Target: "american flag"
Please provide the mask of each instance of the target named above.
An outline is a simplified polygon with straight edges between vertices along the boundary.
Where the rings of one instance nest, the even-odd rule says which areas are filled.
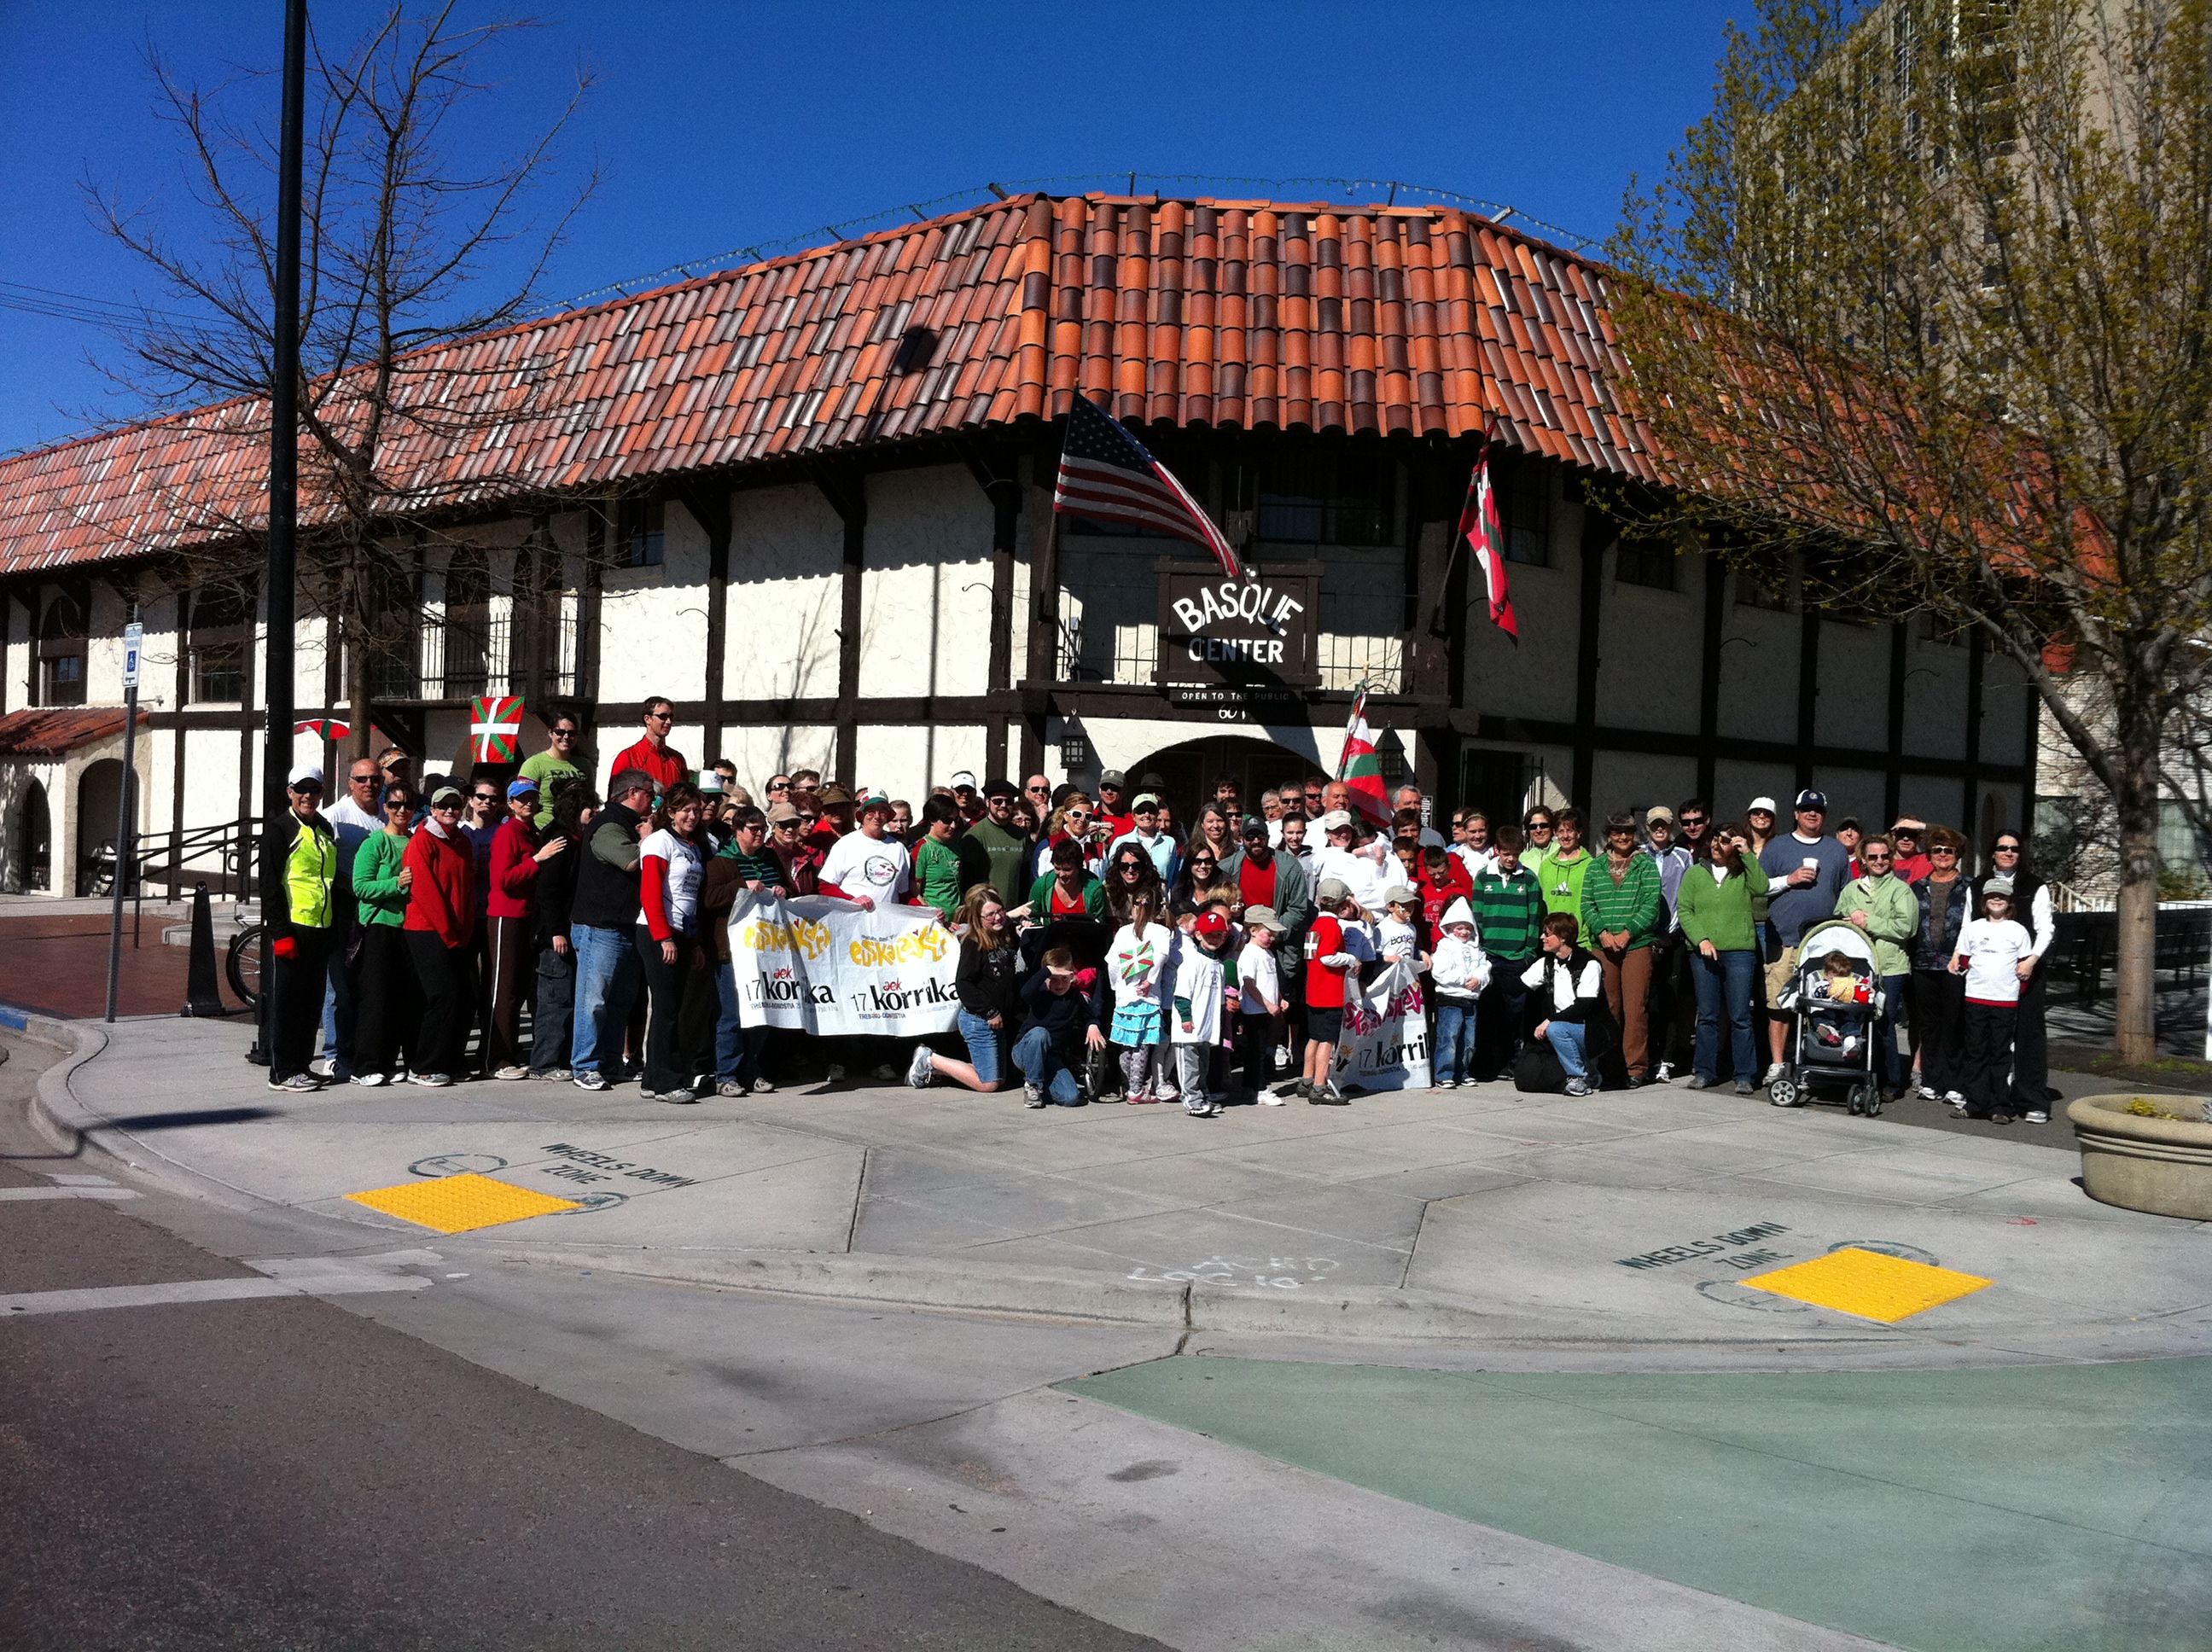
[[[1201,545],[1214,556],[1225,574],[1250,577],[1230,542],[1181,483],[1121,425],[1079,393],[1071,408],[1054,499],[1055,511],[1089,518],[1130,524]]]

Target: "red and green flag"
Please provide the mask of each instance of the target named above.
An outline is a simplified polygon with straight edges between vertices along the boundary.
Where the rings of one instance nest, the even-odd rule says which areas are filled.
[[[476,762],[496,764],[510,763],[518,760],[524,701],[520,696],[482,696],[472,699],[471,731]]]
[[[1350,714],[1336,778],[1347,786],[1352,801],[1362,815],[1382,828],[1389,826],[1392,816],[1375,738],[1366,719],[1367,690],[1364,683],[1357,692]]]
[[[1485,442],[1474,465],[1457,532],[1466,538],[1486,582],[1489,618],[1517,643],[1517,623],[1510,598],[1503,534],[1489,465],[1489,433],[1486,428]]]

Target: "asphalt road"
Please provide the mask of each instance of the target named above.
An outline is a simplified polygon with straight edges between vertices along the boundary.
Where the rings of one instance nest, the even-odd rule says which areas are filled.
[[[9,1649],[134,1649],[772,1648],[1123,1649],[1158,1645],[1054,1606],[1007,1582],[316,1299],[284,1297],[37,1315],[0,1325],[0,1642]],[[249,1271],[133,1218],[125,1206],[40,1199],[0,1201],[0,1294],[246,1276]],[[52,1186],[39,1171],[76,1169],[27,1134],[16,1104],[33,1062],[0,1067],[0,1187]]]

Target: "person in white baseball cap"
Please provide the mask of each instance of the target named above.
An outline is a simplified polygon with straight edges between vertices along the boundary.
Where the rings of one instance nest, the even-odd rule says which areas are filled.
[[[288,774],[288,811],[268,823],[264,838],[261,865],[277,865],[280,874],[264,887],[263,905],[270,969],[267,1049],[269,1088],[304,1094],[319,1090],[323,1083],[310,1072],[315,1039],[321,1024],[331,937],[337,920],[337,849],[333,830],[320,812],[325,776],[319,765],[299,764]]]

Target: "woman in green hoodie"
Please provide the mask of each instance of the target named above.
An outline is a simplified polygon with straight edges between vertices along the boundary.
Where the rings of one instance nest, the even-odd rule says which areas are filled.
[[[352,881],[358,918],[358,1005],[351,1084],[371,1087],[397,1081],[414,1054],[422,1011],[416,977],[405,945],[404,926],[414,873],[402,864],[416,805],[416,796],[403,780],[387,784],[382,798],[383,829],[368,834],[356,853]]]
[[[1678,915],[1684,937],[1694,950],[1690,957],[1698,1009],[1690,1089],[1713,1088],[1717,1083],[1719,1025],[1723,999],[1729,1020],[1735,1094],[1750,1096],[1759,1068],[1752,1017],[1752,992],[1759,965],[1753,904],[1767,891],[1767,878],[1741,824],[1717,827],[1711,835],[1711,858],[1694,863],[1684,872],[1678,895]]]
[[[1863,929],[1872,938],[1884,1002],[1878,1033],[1887,1100],[1893,1102],[1900,1098],[1907,1083],[1906,1057],[1898,1049],[1897,1023],[1909,990],[1911,964],[1905,945],[1913,940],[1919,926],[1919,899],[1911,885],[1893,872],[1895,848],[1888,836],[1878,835],[1863,840],[1857,854],[1864,873],[1843,887],[1835,911]]]

